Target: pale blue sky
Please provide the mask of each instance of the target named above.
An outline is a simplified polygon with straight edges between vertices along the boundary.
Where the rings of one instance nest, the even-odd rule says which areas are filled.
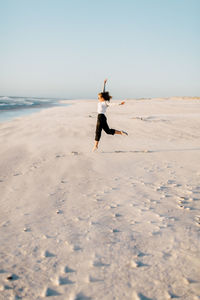
[[[149,97],[164,97],[176,95],[200,96],[200,0],[195,0],[0,0],[0,91],[0,95],[33,96],[41,96],[71,98],[95,98],[97,93],[101,90],[104,78],[109,78],[108,87],[114,98]]]

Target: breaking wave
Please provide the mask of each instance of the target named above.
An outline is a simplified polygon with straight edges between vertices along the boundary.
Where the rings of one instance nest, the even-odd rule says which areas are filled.
[[[0,96],[0,111],[11,110],[17,109],[43,107],[54,106],[57,104],[59,104],[58,99],[45,98],[31,97],[17,97],[11,96],[13,97],[7,96]]]

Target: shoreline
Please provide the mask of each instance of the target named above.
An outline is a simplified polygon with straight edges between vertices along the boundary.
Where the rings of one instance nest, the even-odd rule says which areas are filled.
[[[9,122],[13,120],[17,119],[21,117],[31,115],[40,112],[41,110],[45,110],[50,108],[62,106],[66,106],[70,105],[70,101],[72,103],[80,102],[78,101],[85,102],[93,102],[98,100],[96,99],[57,99],[58,102],[54,104],[48,105],[47,106],[43,105],[32,107],[14,108],[16,109],[1,110],[0,113],[0,123]],[[182,97],[167,97],[159,98],[161,97],[145,98],[129,98],[124,100],[127,101],[139,101],[137,102],[146,101],[169,101],[173,100],[174,101],[179,101],[183,100],[188,101],[199,101],[200,97],[189,97],[186,96]],[[118,99],[114,99],[111,101],[121,101]]]
[[[50,108],[64,106],[68,106],[67,100],[64,100],[67,102],[62,102],[58,101],[58,103],[46,105],[36,105],[33,107],[26,107],[3,110],[0,110],[0,123],[9,122],[17,118],[23,117],[24,116],[28,116]]]

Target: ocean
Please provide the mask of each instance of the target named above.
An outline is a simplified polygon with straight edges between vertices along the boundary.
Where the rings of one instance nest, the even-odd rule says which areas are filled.
[[[39,111],[42,109],[55,106],[65,106],[68,104],[62,104],[58,101],[61,99],[50,98],[28,97],[5,96],[4,96],[0,96],[0,122],[8,121],[13,119],[14,118],[34,113]]]

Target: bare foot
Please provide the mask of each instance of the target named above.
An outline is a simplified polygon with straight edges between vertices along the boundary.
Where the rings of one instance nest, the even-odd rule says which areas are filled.
[[[128,135],[128,133],[124,131],[121,131],[121,135]]]
[[[98,147],[96,146],[94,146],[92,151],[94,152],[98,150]]]

